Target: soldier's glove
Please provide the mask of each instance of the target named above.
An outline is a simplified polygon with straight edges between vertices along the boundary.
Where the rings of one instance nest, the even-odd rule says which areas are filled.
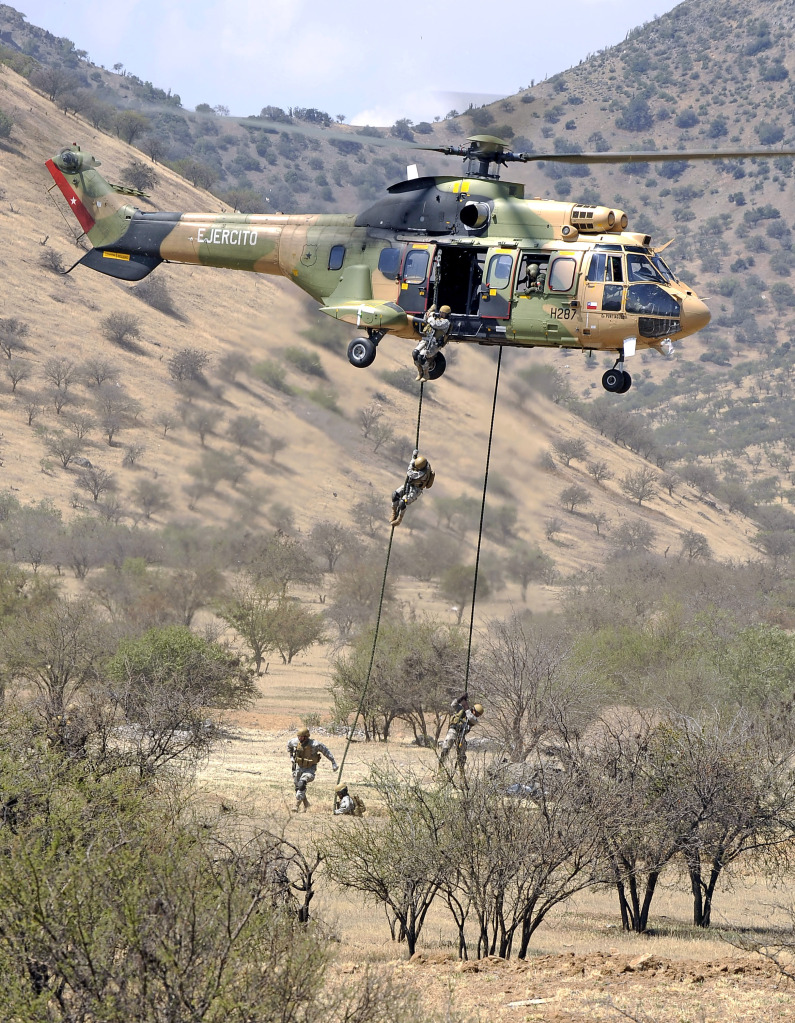
[[[331,769],[335,772],[337,772],[338,768],[337,764],[334,762],[332,762],[331,765]]]

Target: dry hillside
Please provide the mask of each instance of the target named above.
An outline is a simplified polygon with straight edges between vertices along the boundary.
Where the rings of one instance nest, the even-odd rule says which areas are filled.
[[[0,205],[3,283],[2,318],[18,318],[29,325],[27,358],[32,374],[15,389],[4,379],[0,412],[4,482],[23,502],[50,501],[69,515],[93,506],[90,498],[76,499],[73,467],[62,469],[48,456],[43,435],[59,430],[65,422],[46,401],[42,366],[55,355],[78,363],[101,354],[121,369],[119,381],[143,409],[108,445],[97,428],[87,435],[84,456],[117,475],[120,505],[130,518],[141,518],[129,495],[143,474],[157,479],[169,489],[170,509],[153,518],[221,524],[235,516],[266,527],[268,510],[275,503],[292,507],[299,530],[327,517],[355,527],[350,506],[371,488],[385,499],[402,474],[401,462],[363,439],[357,412],[375,399],[409,449],[416,421],[415,399],[379,379],[378,372],[408,365],[408,344],[386,342],[372,371],[356,371],[345,360],[343,340],[337,354],[318,348],[327,380],[309,377],[283,363],[292,395],[272,389],[250,374],[223,386],[212,369],[226,353],[242,353],[254,362],[278,359],[286,345],[310,347],[300,334],[310,323],[302,296],[280,280],[201,268],[159,267],[180,316],[165,316],[136,298],[133,288],[81,269],[63,278],[39,264],[43,253],[52,247],[68,267],[81,253],[74,240],[77,226],[48,191],[51,183],[43,164],[63,143],[75,141],[97,154],[110,181],[137,154],[122,142],[57,109],[8,68],[0,71],[0,101],[16,121],[12,137],[2,151],[4,197]],[[515,533],[549,552],[563,573],[603,561],[623,527],[641,515],[655,527],[659,551],[679,552],[679,534],[688,529],[704,534],[718,558],[742,560],[752,555],[749,523],[697,498],[694,491],[683,487],[670,498],[662,492],[641,509],[622,495],[616,480],[645,463],[639,457],[601,437],[559,405],[537,395],[523,410],[512,400],[511,372],[545,358],[567,373],[576,361],[534,352],[508,351],[503,361],[502,390],[496,417],[492,469],[503,490],[495,502],[513,502],[519,510]],[[478,496],[484,466],[495,361],[492,352],[460,350],[449,374],[432,388],[424,410],[422,443],[438,471],[434,497]],[[285,443],[276,455],[250,448],[237,453],[249,471],[237,488],[225,483],[191,507],[183,486],[191,479],[189,471],[209,449],[231,458],[236,449],[225,436],[226,425],[237,415],[257,416],[267,434]],[[211,386],[189,400],[214,416],[214,428],[204,441],[181,422],[164,437],[156,417],[185,401],[174,389],[167,367],[169,358],[184,348],[196,348],[212,357],[206,375]],[[597,486],[578,460],[569,467],[543,470],[538,461],[560,438],[583,437],[590,458],[606,461],[616,478]],[[220,209],[219,201],[158,166],[159,185],[152,201],[164,209]],[[102,321],[113,312],[131,313],[141,321],[142,340],[134,351],[111,345],[102,335]],[[589,512],[604,511],[607,517],[599,535],[584,515],[565,513],[558,498],[562,489],[577,481],[593,497]],[[91,390],[74,384],[71,411],[91,409]],[[413,523],[436,528],[429,494]],[[26,410],[34,394],[44,402],[44,411],[29,427]],[[130,445],[145,448],[133,467],[121,464]],[[552,516],[561,519],[561,531],[548,541],[544,525]],[[510,586],[501,596],[517,599]],[[321,395],[308,396],[321,383]],[[336,399],[339,413],[327,408]]]

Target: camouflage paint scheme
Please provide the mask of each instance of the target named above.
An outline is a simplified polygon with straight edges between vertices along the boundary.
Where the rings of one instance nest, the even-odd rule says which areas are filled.
[[[376,345],[386,333],[415,340],[418,328],[409,315],[420,316],[432,301],[453,306],[452,340],[531,347],[542,346],[615,351],[620,358],[640,348],[660,346],[692,334],[710,322],[709,310],[693,291],[675,276],[652,248],[650,237],[626,231],[627,215],[606,207],[524,198],[524,186],[487,175],[415,178],[392,186],[385,197],[360,215],[276,215],[143,212],[131,201],[144,194],[108,183],[96,169],[100,162],[74,145],[47,162],[48,169],[94,247],[78,263],[117,278],[137,282],[163,261],[228,268],[287,277],[315,299],[326,314],[362,328]],[[521,272],[531,261],[545,268],[544,288],[522,288]],[[640,266],[656,276],[631,280],[632,266]]]

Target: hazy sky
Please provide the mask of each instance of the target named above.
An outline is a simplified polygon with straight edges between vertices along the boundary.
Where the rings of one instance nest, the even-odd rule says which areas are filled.
[[[510,94],[574,65],[592,53],[622,41],[629,30],[673,9],[678,0],[558,0],[554,2],[467,0],[408,0],[384,4],[374,0],[149,0],[7,0],[33,24],[72,40],[95,63],[110,68],[117,63],[158,87],[178,92],[186,109],[203,102],[226,106],[236,115],[256,114],[264,105],[316,107],[354,123],[389,124],[404,116],[416,122],[447,114],[448,110]]]

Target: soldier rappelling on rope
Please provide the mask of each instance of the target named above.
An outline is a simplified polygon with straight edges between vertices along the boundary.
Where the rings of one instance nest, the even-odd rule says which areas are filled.
[[[405,482],[392,493],[392,516],[390,523],[393,527],[399,525],[402,520],[407,506],[418,499],[424,489],[428,489],[433,485],[435,474],[428,460],[415,449],[407,470]]]
[[[409,320],[419,326],[421,334],[420,340],[413,350],[412,357],[417,370],[417,381],[430,379],[430,374],[433,369],[435,359],[438,353],[447,343],[447,336],[451,328],[451,309],[450,305],[443,305],[437,313],[436,305],[431,305],[422,317],[408,316]]]
[[[464,693],[451,703],[450,725],[446,736],[443,742],[440,757],[440,768],[444,767],[447,758],[453,749],[456,755],[456,767],[462,774],[466,761],[467,737],[470,730],[477,722],[484,710],[483,706],[477,702],[470,709],[468,693]]]

